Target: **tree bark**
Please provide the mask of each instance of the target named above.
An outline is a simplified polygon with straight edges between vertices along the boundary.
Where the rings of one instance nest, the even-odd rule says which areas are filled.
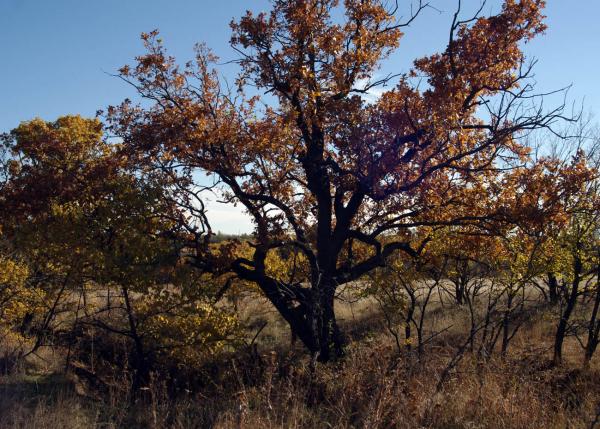
[[[137,330],[137,323],[133,311],[127,287],[122,287],[122,291],[129,325],[129,333],[134,343],[134,348],[135,352],[134,357],[134,362],[135,376],[133,382],[134,390],[144,386],[150,381],[150,366],[145,351],[143,341]]]
[[[561,315],[555,337],[553,362],[557,365],[562,364],[562,349],[569,321],[575,307],[579,291],[579,284],[581,279],[580,277],[582,269],[582,264],[580,259],[576,258],[574,262],[574,277],[571,286],[571,290],[568,296],[564,311],[561,310]]]
[[[548,291],[549,290],[548,296],[550,303],[554,305],[558,303],[559,299],[558,288],[558,281],[554,273],[548,271],[547,276]]]
[[[600,309],[600,266],[597,267],[596,288],[593,307],[588,326],[588,332],[584,358],[584,366],[588,367],[600,341],[600,321],[598,317]]]

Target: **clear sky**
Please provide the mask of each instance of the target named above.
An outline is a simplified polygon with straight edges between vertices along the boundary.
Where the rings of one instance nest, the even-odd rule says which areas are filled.
[[[191,58],[194,43],[204,41],[225,61],[235,59],[236,55],[229,47],[229,22],[248,9],[259,11],[269,9],[266,0],[20,0],[0,0],[0,44],[2,62],[0,66],[0,132],[12,129],[22,121],[37,117],[49,120],[71,113],[93,116],[97,110],[119,102],[126,97],[134,98],[131,88],[110,74],[142,52],[139,33],[158,28],[169,51],[182,63]],[[598,82],[600,67],[600,0],[547,0],[548,33],[525,46],[527,54],[538,59],[535,77],[542,92],[573,84],[569,99],[593,113],[600,113],[600,86]],[[443,49],[447,41],[448,27],[457,2],[453,0],[429,0],[439,10],[427,9],[407,32],[400,48],[385,65],[385,71],[396,72],[405,71],[415,58]],[[233,233],[250,231],[249,220],[236,208],[212,203],[212,217],[215,229]],[[477,8],[480,0],[463,0],[465,15]],[[485,11],[497,10],[498,0],[489,0]],[[400,0],[400,4],[409,5],[409,0]],[[232,74],[229,66],[224,73]]]

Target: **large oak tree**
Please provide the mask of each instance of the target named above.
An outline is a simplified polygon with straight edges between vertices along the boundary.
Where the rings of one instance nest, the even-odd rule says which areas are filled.
[[[417,228],[465,224],[471,229],[489,229],[493,223],[510,221],[514,216],[520,186],[545,168],[539,167],[529,175],[523,170],[529,163],[529,149],[521,137],[534,130],[549,127],[562,117],[562,108],[543,110],[521,45],[544,31],[542,0],[506,0],[497,14],[464,17],[460,7],[449,24],[449,44],[439,53],[417,59],[410,71],[377,79],[381,65],[392,52],[399,49],[404,30],[427,5],[420,3],[404,23],[397,16],[398,5],[377,0],[273,0],[270,13],[247,14],[232,23],[231,45],[238,51],[241,71],[234,87],[227,86],[212,67],[216,59],[204,45],[198,45],[196,59],[180,68],[166,52],[156,31],[142,36],[148,52],[133,67],[125,66],[119,72],[150,104],[137,105],[129,101],[109,109],[108,116],[114,134],[122,137],[130,157],[147,171],[158,168],[177,177],[190,192],[198,192],[207,181],[198,179],[200,171],[217,179],[226,200],[243,205],[256,226],[252,257],[235,259],[230,268],[239,278],[256,283],[315,357],[325,361],[342,352],[342,338],[334,313],[335,291],[385,263],[388,256],[399,250],[415,256],[422,244],[415,241]],[[264,265],[269,253],[284,248],[296,253],[301,266],[285,276],[276,276]],[[536,216],[547,212],[553,199],[549,190],[538,195],[528,214]],[[363,95],[377,88],[383,94],[371,103]]]

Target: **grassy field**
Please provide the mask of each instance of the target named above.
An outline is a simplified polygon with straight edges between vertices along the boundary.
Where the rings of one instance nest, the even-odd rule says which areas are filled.
[[[207,364],[191,377],[196,381],[184,387],[159,374],[137,395],[131,395],[131,378],[122,373],[100,388],[73,367],[65,373],[61,365],[65,356],[47,353],[33,359],[21,372],[3,377],[0,382],[0,428],[167,428],[390,428],[585,428],[600,427],[600,367],[597,356],[588,369],[581,368],[581,352],[575,340],[570,338],[565,349],[566,363],[560,367],[552,366],[550,359],[554,325],[542,315],[529,321],[514,339],[506,357],[494,356],[484,360],[467,351],[452,365],[464,340],[460,333],[465,331],[468,321],[464,310],[459,308],[446,311],[433,322],[438,326],[451,326],[427,344],[427,352],[419,359],[413,351],[398,350],[389,334],[377,303],[373,300],[339,303],[338,310],[341,323],[350,339],[346,358],[331,365],[318,365],[314,371],[300,344],[291,344],[288,328],[266,303],[255,300],[241,304],[241,316],[246,322],[249,346]]]

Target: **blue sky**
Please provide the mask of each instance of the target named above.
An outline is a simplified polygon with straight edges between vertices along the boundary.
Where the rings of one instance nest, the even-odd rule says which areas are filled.
[[[119,102],[126,97],[134,97],[131,88],[110,74],[142,52],[139,33],[159,28],[165,45],[182,63],[191,58],[193,44],[199,41],[206,42],[225,61],[235,59],[236,55],[228,46],[230,21],[248,9],[255,11],[268,10],[267,0],[112,0],[94,1],[72,0],[0,0],[0,40],[2,64],[0,68],[0,132],[12,129],[21,121],[37,117],[52,120],[61,115],[72,113],[93,116],[97,110]],[[600,12],[600,0],[547,0],[547,34],[528,44],[525,49],[530,56],[537,58],[536,79],[542,92],[573,84],[569,99],[593,113],[600,113],[600,85],[598,81],[600,66],[600,27],[597,22]],[[415,58],[443,49],[447,39],[447,29],[456,5],[456,0],[429,0],[439,11],[429,9],[408,29],[399,49],[384,66],[384,71],[405,71]],[[242,232],[251,229],[248,220],[235,208],[212,204],[216,228],[228,232]],[[463,0],[465,14],[477,7],[479,0]],[[500,0],[489,0],[485,11],[496,10]],[[225,74],[232,74],[232,67],[226,67]],[[400,4],[409,5],[408,0],[400,0]]]

